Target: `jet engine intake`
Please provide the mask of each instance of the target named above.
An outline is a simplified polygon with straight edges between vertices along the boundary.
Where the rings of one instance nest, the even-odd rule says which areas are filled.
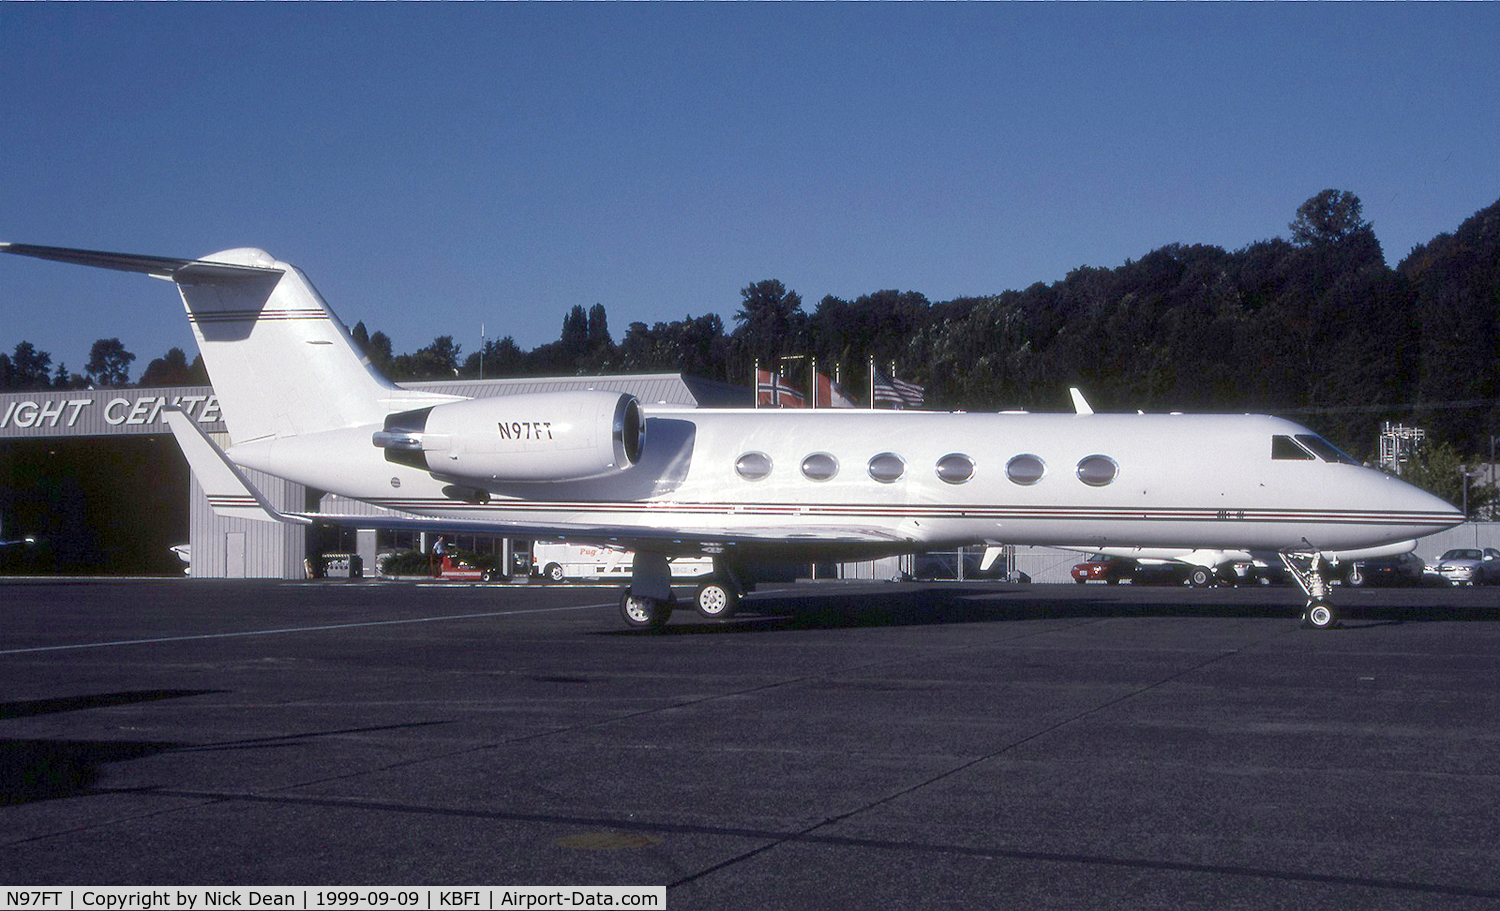
[[[478,398],[392,414],[385,419],[383,430],[374,433],[371,443],[384,450],[387,461],[423,469],[443,478],[467,481],[534,482],[582,480],[604,476],[630,467],[639,460],[644,442],[645,422],[636,398],[620,392],[587,391],[524,394]]]

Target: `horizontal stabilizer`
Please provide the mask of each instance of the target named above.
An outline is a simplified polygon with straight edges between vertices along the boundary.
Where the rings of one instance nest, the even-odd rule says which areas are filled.
[[[146,274],[155,277],[189,284],[206,281],[233,281],[237,279],[265,278],[281,274],[282,270],[269,266],[245,265],[208,261],[123,253],[116,253],[12,243],[0,243],[0,252],[4,252],[60,262]]]
[[[219,516],[294,524],[311,524],[310,520],[302,515],[282,513],[273,508],[261,493],[253,487],[243,473],[185,412],[175,407],[167,407],[161,412],[215,513]]]

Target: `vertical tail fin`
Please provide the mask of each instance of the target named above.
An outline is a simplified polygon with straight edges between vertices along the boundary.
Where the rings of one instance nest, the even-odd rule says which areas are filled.
[[[274,436],[281,437],[380,422],[388,412],[385,402],[403,393],[373,371],[349,334],[302,272],[254,248],[220,252],[209,258],[213,263],[240,266],[244,271],[229,272],[194,262],[175,271],[170,278],[177,284],[232,437],[236,444]]]
[[[0,252],[151,275],[177,284],[234,444],[382,422],[387,413],[455,399],[399,389],[375,371],[302,271],[254,248],[233,249],[195,260],[1,243]]]

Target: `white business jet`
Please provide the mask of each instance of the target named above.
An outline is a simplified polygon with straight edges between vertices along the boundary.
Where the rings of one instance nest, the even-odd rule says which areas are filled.
[[[617,391],[542,393],[468,399],[399,388],[374,370],[302,271],[257,249],[234,249],[194,260],[5,244],[2,252],[145,274],[177,283],[233,443],[222,451],[182,412],[165,418],[218,513],[283,522],[484,531],[505,535],[615,544],[636,551],[631,581],[620,600],[621,614],[630,627],[659,627],[672,610],[670,556],[713,555],[717,577],[699,591],[698,611],[713,618],[731,615],[756,563],[771,560],[853,560],[977,543],[1270,551],[1304,561],[1305,623],[1324,628],[1336,622],[1318,571],[1326,553],[1394,545],[1453,526],[1463,518],[1449,503],[1357,463],[1304,427],[1279,418],[1253,415],[950,413],[900,411],[700,409],[644,405]],[[395,515],[379,519],[277,511],[245,478],[244,467],[385,508]]]

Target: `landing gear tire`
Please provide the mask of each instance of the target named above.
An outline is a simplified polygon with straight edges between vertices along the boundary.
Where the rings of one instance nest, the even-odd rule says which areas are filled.
[[[1189,574],[1188,579],[1192,586],[1201,588],[1211,585],[1215,579],[1215,574],[1210,568],[1198,566],[1192,569]]]
[[[732,587],[720,582],[708,582],[699,586],[695,602],[697,611],[707,619],[726,620],[734,615],[739,599],[738,593]]]
[[[1308,604],[1303,616],[1303,622],[1307,627],[1315,629],[1330,629],[1336,624],[1336,617],[1330,605],[1321,601],[1313,601]]]
[[[660,630],[667,622],[673,610],[670,602],[646,597],[634,596],[627,590],[622,594],[619,607],[621,615],[627,626],[633,629]]]

